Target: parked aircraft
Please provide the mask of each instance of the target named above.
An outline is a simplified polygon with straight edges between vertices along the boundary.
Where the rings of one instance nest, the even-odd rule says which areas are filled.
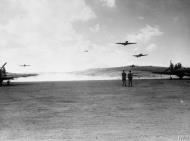
[[[175,75],[179,77],[179,79],[183,79],[185,75],[186,76],[190,77],[190,68],[188,68],[182,67],[181,63],[178,63],[174,65],[170,60],[170,64],[169,68],[168,68],[161,72],[152,72],[154,73],[168,75],[170,75],[170,79],[172,79],[171,75]]]
[[[137,67],[134,65],[135,64],[129,66],[132,68]]]
[[[0,86],[2,86],[3,82],[3,81],[7,81],[7,85],[10,85],[10,80],[12,80],[16,78],[25,77],[37,76],[39,74],[28,74],[16,73],[12,73],[6,72],[6,71],[5,67],[7,63],[4,63],[0,69]]]

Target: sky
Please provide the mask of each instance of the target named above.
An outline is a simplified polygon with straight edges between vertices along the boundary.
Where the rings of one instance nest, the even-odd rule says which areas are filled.
[[[134,64],[139,65],[168,66],[171,59],[174,63],[181,62],[183,66],[190,66],[189,62],[190,58],[190,8],[190,0],[0,0],[0,64],[8,62],[7,67],[8,71],[15,72],[66,72],[86,69],[91,68],[124,66]],[[114,43],[123,41],[137,42],[137,45],[122,46]],[[148,56],[137,59],[132,55],[141,53],[149,54]],[[25,68],[19,67],[23,64],[29,64],[32,66]]]

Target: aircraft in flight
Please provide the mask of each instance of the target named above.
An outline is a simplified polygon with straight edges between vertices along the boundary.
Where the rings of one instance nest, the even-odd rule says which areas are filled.
[[[170,60],[170,66],[166,69],[164,71],[158,72],[153,72],[153,73],[166,75],[170,75],[170,80],[171,79],[173,78],[171,77],[172,75],[176,75],[176,76],[180,78],[178,79],[182,79],[186,76],[190,77],[190,68],[188,68],[182,67],[181,63],[178,63],[174,65]]]
[[[132,56],[139,58],[140,57],[147,56],[149,54],[145,54],[139,53],[141,54],[134,55]]]
[[[4,63],[0,69],[0,86],[2,86],[3,82],[3,81],[7,81],[7,85],[10,85],[10,80],[12,80],[16,78],[27,77],[36,76],[39,74],[26,74],[22,73],[24,74],[20,73],[12,73],[6,72],[6,71],[5,67],[7,63]]]
[[[131,43],[127,41],[122,43],[117,43],[115,44],[120,44],[126,46],[127,45],[134,44],[138,44],[136,43]]]
[[[31,65],[24,64],[19,66],[23,67],[27,67]]]

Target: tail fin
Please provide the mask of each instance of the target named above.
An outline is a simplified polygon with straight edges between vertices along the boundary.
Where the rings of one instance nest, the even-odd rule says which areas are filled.
[[[2,69],[6,66],[7,62],[5,62],[0,69]]]

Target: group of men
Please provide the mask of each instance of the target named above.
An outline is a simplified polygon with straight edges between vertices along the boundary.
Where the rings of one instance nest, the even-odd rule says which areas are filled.
[[[133,75],[131,71],[131,69],[127,75],[123,69],[122,76],[122,86],[124,87],[125,86],[126,88],[126,78],[128,75],[128,87],[132,87],[133,85],[132,86]]]

